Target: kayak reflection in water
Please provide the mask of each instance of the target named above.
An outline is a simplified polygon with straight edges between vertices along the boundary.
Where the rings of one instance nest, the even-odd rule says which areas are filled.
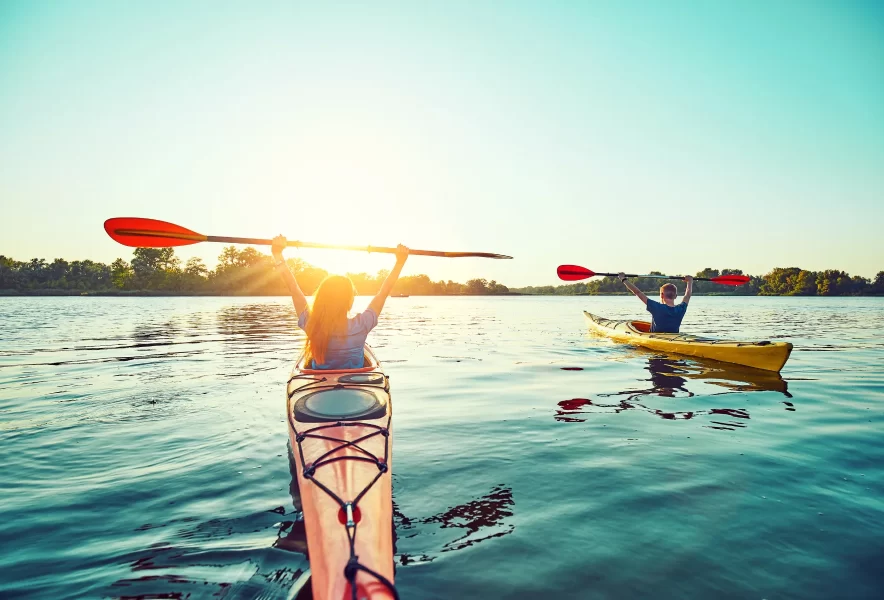
[[[666,410],[648,405],[646,399],[655,396],[669,399],[715,397],[727,394],[761,391],[779,392],[791,400],[792,396],[787,389],[787,382],[777,373],[731,366],[724,363],[705,362],[694,359],[672,359],[651,356],[646,369],[650,374],[650,379],[641,379],[652,383],[650,388],[643,386],[618,392],[598,394],[598,398],[620,398],[616,403],[608,403],[588,398],[573,398],[558,402],[554,419],[564,422],[584,422],[593,412],[618,413],[632,409],[642,410],[666,420],[689,420],[702,415],[720,419],[722,415],[735,419],[727,422],[711,420],[705,427],[732,430],[746,426],[750,418],[749,410],[742,408],[714,408],[683,411]],[[711,386],[725,391],[694,393],[687,388],[699,384]],[[794,403],[782,400],[786,411],[795,412]],[[637,348],[638,353],[644,352]]]
[[[312,308],[308,306],[307,300],[295,277],[286,264],[282,254],[287,244],[286,238],[280,235],[273,239],[272,250],[276,269],[289,288],[298,317],[298,325],[307,335],[304,364],[313,369],[355,369],[364,367],[364,354],[363,350],[368,333],[375,327],[386,300],[398,278],[409,254],[409,249],[400,244],[397,248],[395,265],[366,310],[354,316],[349,316],[356,294],[355,284],[346,276],[330,275],[321,282],[315,293]]]
[[[652,316],[650,333],[678,333],[691,297],[693,278],[685,275],[686,290],[682,301],[676,305],[675,301],[678,294],[677,287],[671,283],[667,283],[660,288],[660,303],[650,299],[640,290],[626,279],[625,273],[621,272],[617,276],[624,285],[646,305],[646,309]]]

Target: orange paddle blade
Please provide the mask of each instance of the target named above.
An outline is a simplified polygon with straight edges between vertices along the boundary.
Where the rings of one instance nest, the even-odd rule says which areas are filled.
[[[735,286],[739,286],[750,282],[750,277],[743,275],[724,275],[707,279],[709,281],[724,285]]]
[[[206,236],[175,224],[159,220],[145,218],[124,217],[105,220],[104,227],[109,236],[119,243],[131,247],[150,247],[155,248],[181,246],[206,241]]]
[[[594,272],[584,267],[575,265],[560,265],[557,269],[557,274],[560,279],[566,281],[578,281],[596,276]]]

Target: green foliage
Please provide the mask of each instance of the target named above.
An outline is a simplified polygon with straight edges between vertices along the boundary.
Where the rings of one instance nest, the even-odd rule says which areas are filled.
[[[852,277],[846,272],[834,270],[827,270],[817,274],[816,280],[817,286],[817,294],[830,296],[839,295],[859,295],[872,289],[870,280],[857,276]]]
[[[288,289],[275,271],[273,258],[250,247],[241,250],[229,245],[223,249],[214,270],[209,270],[200,257],[192,257],[183,265],[172,248],[136,248],[130,264],[120,257],[108,265],[87,260],[69,262],[59,258],[48,264],[43,258],[21,263],[0,254],[0,290],[34,293],[106,292],[262,295],[288,295]],[[433,282],[426,274],[400,277],[393,290],[394,294],[418,295],[508,294],[507,287],[494,281],[479,279],[463,284],[450,281]],[[329,273],[298,258],[290,258],[286,261],[306,295],[311,295]],[[365,273],[349,274],[360,295],[374,295],[390,272],[382,269],[374,276]]]
[[[174,248],[136,248],[133,252],[133,258],[131,262],[131,268],[133,272],[133,284],[135,289],[180,291],[180,260],[174,254]]]
[[[111,269],[106,265],[89,260],[68,262],[62,259],[55,259],[51,264],[42,259],[32,259],[27,262],[22,262],[0,255],[0,289],[26,291],[53,290],[75,290],[85,291],[107,289],[111,284]]]
[[[111,265],[111,277],[114,287],[121,290],[127,290],[132,289],[134,282],[134,272],[130,265],[120,258],[117,258]]]
[[[782,268],[777,267],[763,277],[763,282],[758,292],[762,295],[813,295],[816,291],[816,274],[796,267]]]
[[[721,295],[872,295],[884,294],[884,271],[878,272],[873,283],[868,279],[858,276],[852,276],[842,271],[812,272],[795,267],[785,268],[777,267],[762,277],[751,275],[749,283],[739,286],[726,286],[709,281],[695,281],[693,294],[698,295],[712,294]],[[537,295],[585,295],[626,294],[630,293],[616,277],[593,278],[587,283],[566,284],[558,286],[548,286],[513,288],[514,292]],[[645,293],[656,295],[665,280],[639,277],[630,281]],[[712,278],[723,275],[744,275],[743,270],[706,268],[695,274],[697,278]],[[685,292],[685,284],[674,279],[680,295]],[[652,271],[649,275],[663,273]]]
[[[831,296],[857,295],[881,293],[872,285],[868,279],[857,276],[851,277],[847,272],[836,270],[829,270],[818,272],[807,271],[796,267],[777,268],[765,275],[759,288],[759,293],[763,295],[808,295]]]
[[[20,276],[18,268],[18,263],[12,259],[2,255],[0,255],[0,289],[18,289],[19,286]]]
[[[214,270],[209,270],[201,258],[191,258],[183,265],[172,248],[136,248],[130,264],[120,257],[108,265],[87,260],[70,262],[57,258],[50,263],[37,257],[23,263],[0,254],[0,290],[29,293],[126,292],[138,293],[145,292],[195,294],[288,295],[286,285],[275,272],[272,258],[250,247],[241,250],[229,245],[223,249]],[[734,287],[699,281],[694,284],[694,294],[765,295],[851,295],[884,294],[884,271],[878,272],[873,281],[838,270],[816,272],[791,267],[774,269],[762,277],[752,276],[749,285]],[[414,295],[487,295],[517,293],[540,295],[584,295],[629,293],[614,276],[555,286],[533,286],[511,289],[495,281],[477,278],[463,284],[451,281],[432,281],[426,274],[402,276],[393,288],[393,294]],[[305,293],[311,295],[328,273],[296,257],[286,260]],[[382,269],[375,276],[365,273],[347,273],[360,295],[374,295],[390,272]],[[631,281],[647,294],[656,296],[664,280],[639,277]],[[705,268],[695,276],[709,278],[729,274],[742,274],[742,270]],[[685,288],[682,282],[674,281],[682,295]]]
[[[190,292],[205,291],[209,272],[201,258],[195,257],[191,257],[185,265],[180,275],[180,289]]]
[[[510,290],[505,286],[493,280],[489,282],[483,278],[469,280],[463,290],[458,290],[459,293],[463,293],[471,295],[507,294]]]

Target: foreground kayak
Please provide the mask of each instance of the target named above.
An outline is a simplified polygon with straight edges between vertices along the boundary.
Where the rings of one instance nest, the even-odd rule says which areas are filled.
[[[704,358],[771,371],[779,372],[789,357],[793,347],[791,343],[763,341],[753,342],[732,341],[698,337],[688,334],[650,333],[650,323],[643,321],[609,320],[584,311],[585,318],[591,330],[618,341],[659,351],[669,352]]]
[[[313,370],[304,368],[302,356],[296,365],[287,387],[287,409],[291,444],[297,465],[297,476],[307,540],[313,597],[317,600],[398,599],[393,583],[391,448],[392,442],[391,421],[392,409],[388,380],[370,349],[365,347],[365,368],[353,370]]]

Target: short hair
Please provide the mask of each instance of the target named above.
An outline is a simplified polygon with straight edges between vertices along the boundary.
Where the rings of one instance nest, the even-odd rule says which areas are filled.
[[[678,293],[677,288],[674,284],[670,283],[665,283],[660,289],[660,294],[665,298],[673,300],[677,298]]]

